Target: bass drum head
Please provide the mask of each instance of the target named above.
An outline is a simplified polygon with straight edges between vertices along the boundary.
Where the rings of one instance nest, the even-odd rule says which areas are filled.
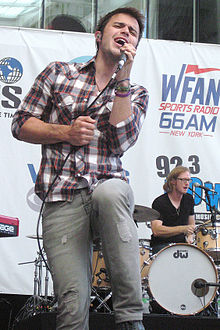
[[[212,301],[216,295],[217,287],[196,288],[194,284],[196,280],[198,280],[203,283],[209,282],[216,283],[218,282],[217,268],[208,254],[193,245],[176,243],[178,244],[173,244],[161,250],[158,254],[154,255],[152,263],[150,266],[148,277],[148,283],[151,294],[160,306],[171,313],[179,315],[190,315],[198,313],[207,307]]]

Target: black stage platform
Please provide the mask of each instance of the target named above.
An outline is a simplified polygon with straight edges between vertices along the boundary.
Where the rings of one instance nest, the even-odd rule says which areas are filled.
[[[0,330],[56,330],[56,311],[42,311],[33,316],[33,313],[29,313],[29,317],[20,318],[15,321],[21,310],[28,307],[31,308],[31,303],[27,304],[27,302],[32,302],[32,296],[12,295],[0,295]],[[144,314],[144,318],[143,322],[146,330],[216,330],[220,330],[220,319],[215,316],[204,316],[196,314],[195,316],[181,316],[166,314]],[[115,330],[114,316],[113,313],[109,313],[92,311],[90,313],[90,330]]]
[[[220,330],[220,319],[208,317],[197,317],[195,316],[181,317],[166,315],[145,314],[143,322],[146,330],[210,330]],[[43,313],[26,320],[20,321],[18,325],[13,330],[55,330],[56,318],[56,314],[52,312],[47,313]],[[92,312],[90,315],[90,330],[115,330],[114,316],[112,314],[108,314]]]

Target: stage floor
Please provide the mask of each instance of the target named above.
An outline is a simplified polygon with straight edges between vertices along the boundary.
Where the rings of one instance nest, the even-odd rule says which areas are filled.
[[[0,330],[56,330],[56,311],[38,311],[36,315],[31,312],[32,296],[12,295],[0,295]],[[216,316],[207,316],[197,314],[193,316],[181,316],[166,314],[153,314],[145,313],[143,321],[146,330],[220,330],[220,319]],[[115,330],[114,314],[109,312],[108,313],[102,312],[91,311],[89,320],[90,326],[89,330]],[[30,313],[27,316],[26,310],[29,308]],[[24,311],[23,316],[19,313],[23,310]],[[20,315],[20,319],[16,317]]]
[[[143,322],[146,330],[212,330],[220,330],[220,319],[215,318],[211,317],[198,317],[194,316],[186,317],[181,317],[166,315],[144,314]],[[55,330],[56,320],[56,314],[52,312],[48,313],[44,313],[33,317],[27,320],[22,321],[12,330]],[[90,330],[115,330],[114,315],[110,314],[98,313],[92,312],[94,313],[90,313]]]

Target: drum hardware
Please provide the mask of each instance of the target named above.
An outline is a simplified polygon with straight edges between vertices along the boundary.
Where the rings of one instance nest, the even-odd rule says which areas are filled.
[[[101,249],[101,248],[100,244],[99,246],[95,246],[94,248],[92,260],[92,270],[93,268],[92,275],[92,284],[94,287],[101,288],[109,288],[110,286],[110,280],[107,271],[105,267],[105,263],[103,254],[101,250],[96,250],[96,248]]]
[[[203,228],[205,227],[201,228],[201,232],[203,236],[207,235],[208,233],[208,232],[207,228]]]
[[[112,313],[112,311],[110,307],[106,302],[111,298],[112,294],[112,292],[108,293],[104,298],[100,296],[100,295],[96,289],[97,288],[92,287],[92,294],[90,298],[90,306],[93,307],[94,303],[95,300],[97,299],[99,303],[99,305],[92,311],[97,312],[102,308],[104,308],[104,312],[108,311],[106,312]],[[102,293],[104,292],[103,290]]]
[[[152,248],[150,246],[150,239],[139,239],[139,244],[140,262],[140,266],[141,282],[143,287],[146,287],[148,283],[148,274],[149,268],[151,261]]]
[[[208,225],[209,222],[210,224],[210,221],[208,221],[202,225],[200,225],[196,228],[195,233],[196,239],[195,239],[197,246],[206,252],[213,258],[215,262],[219,262],[220,260],[220,234],[219,236],[220,230],[220,223],[214,223],[213,227],[213,223]]]
[[[107,303],[111,297],[112,296],[112,292],[110,290],[110,281],[109,276],[106,269],[104,258],[102,250],[102,244],[100,239],[96,239],[93,243],[92,269],[92,294],[90,298],[90,308],[95,312],[101,311],[102,308],[104,313],[105,312],[112,313],[112,309],[111,308]],[[95,303],[97,299],[98,304],[96,307]]]
[[[41,234],[40,236],[34,235],[28,235],[25,237],[33,239],[39,239],[37,238],[41,239],[42,239],[42,238]]]
[[[16,316],[13,325],[14,326],[22,320],[43,312],[47,312],[51,311],[55,303],[54,297],[48,297],[49,277],[49,271],[47,267],[43,265],[43,259],[41,254],[37,251],[37,258],[33,261],[18,263],[18,265],[21,265],[34,263],[34,286],[33,295],[29,298],[25,304],[20,310]],[[45,287],[44,290],[44,294],[43,296],[42,287],[43,267],[46,267],[45,274],[44,283]]]
[[[148,281],[148,277],[143,277],[142,279],[143,283],[146,283],[147,285]],[[144,285],[143,287],[145,287]]]
[[[154,258],[150,257],[146,260],[142,262],[144,263],[143,264],[141,268],[141,274],[142,272],[145,267],[145,266],[149,266],[151,264],[150,261]]]
[[[215,229],[211,231],[210,235],[213,240],[216,240],[218,236],[217,231],[216,233],[216,229]]]
[[[109,283],[110,281],[109,277],[107,273],[107,270],[104,268],[100,268],[100,271],[94,275],[98,277],[97,282],[98,286],[100,286],[103,280],[105,283]],[[100,276],[101,274],[105,274],[105,278],[101,278]]]
[[[150,266],[154,257],[154,255],[151,255],[151,256],[146,259],[148,260],[143,260],[145,261],[141,262],[141,267],[140,271],[141,275],[141,279],[142,287],[144,288],[148,286],[148,274]],[[145,272],[144,270],[145,268]]]
[[[139,240],[139,245],[140,249],[141,247],[145,249],[152,250],[150,246],[150,241],[152,240],[148,239],[142,238],[140,239]]]
[[[42,277],[43,263],[43,259],[40,253],[38,251],[37,253],[37,257],[34,261],[18,263],[18,265],[22,265],[27,264],[34,263],[35,266],[34,271],[34,289],[33,296],[36,297],[40,296],[39,297],[43,295],[42,290]],[[45,283],[45,288],[44,297],[47,298],[48,296],[48,294],[49,272],[47,268],[46,266]]]
[[[206,241],[203,242],[203,247],[206,248],[208,246],[208,242]]]
[[[201,288],[213,286],[220,287],[220,284],[219,283],[215,283],[207,282],[206,280],[202,279],[198,279],[194,281],[194,284],[195,288]]]

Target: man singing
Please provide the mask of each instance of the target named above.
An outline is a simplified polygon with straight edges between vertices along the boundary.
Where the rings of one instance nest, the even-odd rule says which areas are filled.
[[[136,8],[125,7],[116,9],[100,19],[95,34],[97,49],[97,55],[86,63],[52,62],[39,74],[29,92],[15,114],[12,125],[12,134],[19,140],[42,145],[42,159],[34,190],[44,203],[42,218],[43,242],[53,280],[54,290],[58,303],[57,329],[81,330],[88,329],[91,286],[91,267],[92,243],[97,234],[101,238],[106,267],[110,278],[113,305],[117,329],[130,329],[143,330],[142,317],[143,319],[138,238],[136,225],[133,220],[134,200],[133,194],[121,162],[122,154],[136,142],[147,111],[148,93],[144,87],[130,83],[130,75],[136,53],[136,50],[144,29],[144,18]],[[117,66],[123,54],[126,59],[124,65]]]

